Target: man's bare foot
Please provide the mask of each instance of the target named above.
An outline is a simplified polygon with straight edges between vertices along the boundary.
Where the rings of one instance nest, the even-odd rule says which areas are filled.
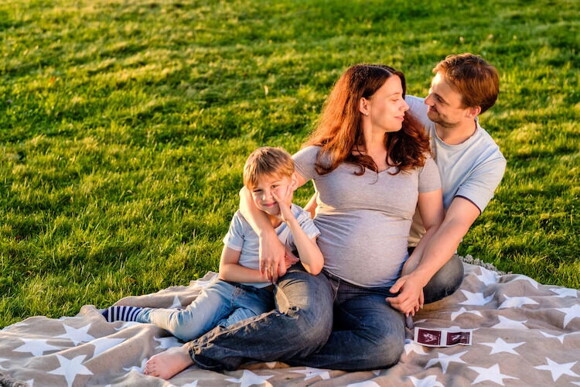
[[[158,377],[167,380],[194,364],[187,349],[183,346],[181,347],[174,347],[153,356],[148,360],[145,366],[144,373],[147,375]]]

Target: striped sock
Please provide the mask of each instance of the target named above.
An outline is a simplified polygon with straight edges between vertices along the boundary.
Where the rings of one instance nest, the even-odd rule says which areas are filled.
[[[144,309],[140,307],[124,306],[113,306],[103,310],[102,314],[108,322],[125,321],[136,321],[138,314]]]

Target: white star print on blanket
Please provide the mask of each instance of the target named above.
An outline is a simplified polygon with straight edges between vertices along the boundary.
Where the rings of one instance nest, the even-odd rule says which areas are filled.
[[[415,327],[473,330],[472,346],[429,348],[413,343],[410,330],[399,363],[390,369],[360,372],[350,372],[302,367],[289,367],[277,362],[249,364],[240,370],[221,373],[190,367],[170,380],[170,385],[185,386],[233,384],[238,385],[281,385],[289,383],[298,386],[321,382],[339,385],[372,386],[407,384],[417,386],[469,385],[477,383],[496,385],[580,385],[580,343],[580,305],[577,290],[543,285],[523,275],[502,275],[478,266],[466,265],[466,275],[460,289],[454,294],[421,310],[415,318]],[[94,306],[86,305],[77,316],[52,320],[38,315],[0,330],[0,384],[20,382],[30,385],[82,386],[87,385],[136,385],[167,386],[166,381],[143,375],[144,363],[153,355],[183,343],[151,324],[127,323],[107,323]],[[211,280],[215,274],[210,273],[189,286],[176,286],[154,294],[125,298],[117,304],[147,307],[181,307],[190,303]]]

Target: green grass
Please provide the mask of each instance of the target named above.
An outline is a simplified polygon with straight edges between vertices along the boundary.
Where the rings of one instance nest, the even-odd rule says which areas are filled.
[[[578,78],[579,9],[573,0],[501,1],[376,1],[290,0],[174,1],[98,0],[64,1],[4,0],[0,2],[0,147],[0,327],[33,315],[75,315],[84,303],[104,307],[124,296],[153,292],[170,285],[183,284],[217,268],[222,238],[236,205],[243,162],[251,150],[260,145],[280,145],[296,152],[314,124],[326,95],[342,71],[352,63],[388,63],[407,73],[410,94],[425,96],[429,85],[431,68],[447,54],[467,51],[480,54],[497,66],[501,74],[502,91],[497,105],[480,120],[498,142],[509,164],[497,195],[464,240],[459,252],[480,258],[506,271],[522,273],[545,283],[580,288],[577,208],[580,183],[578,114],[580,106]],[[302,189],[297,202],[304,203],[312,189]]]

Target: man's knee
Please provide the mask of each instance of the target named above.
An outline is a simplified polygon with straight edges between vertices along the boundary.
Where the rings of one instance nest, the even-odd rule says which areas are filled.
[[[437,301],[454,293],[461,285],[464,275],[464,267],[462,262],[458,255],[454,255],[431,279],[424,289],[425,303],[429,303]]]

